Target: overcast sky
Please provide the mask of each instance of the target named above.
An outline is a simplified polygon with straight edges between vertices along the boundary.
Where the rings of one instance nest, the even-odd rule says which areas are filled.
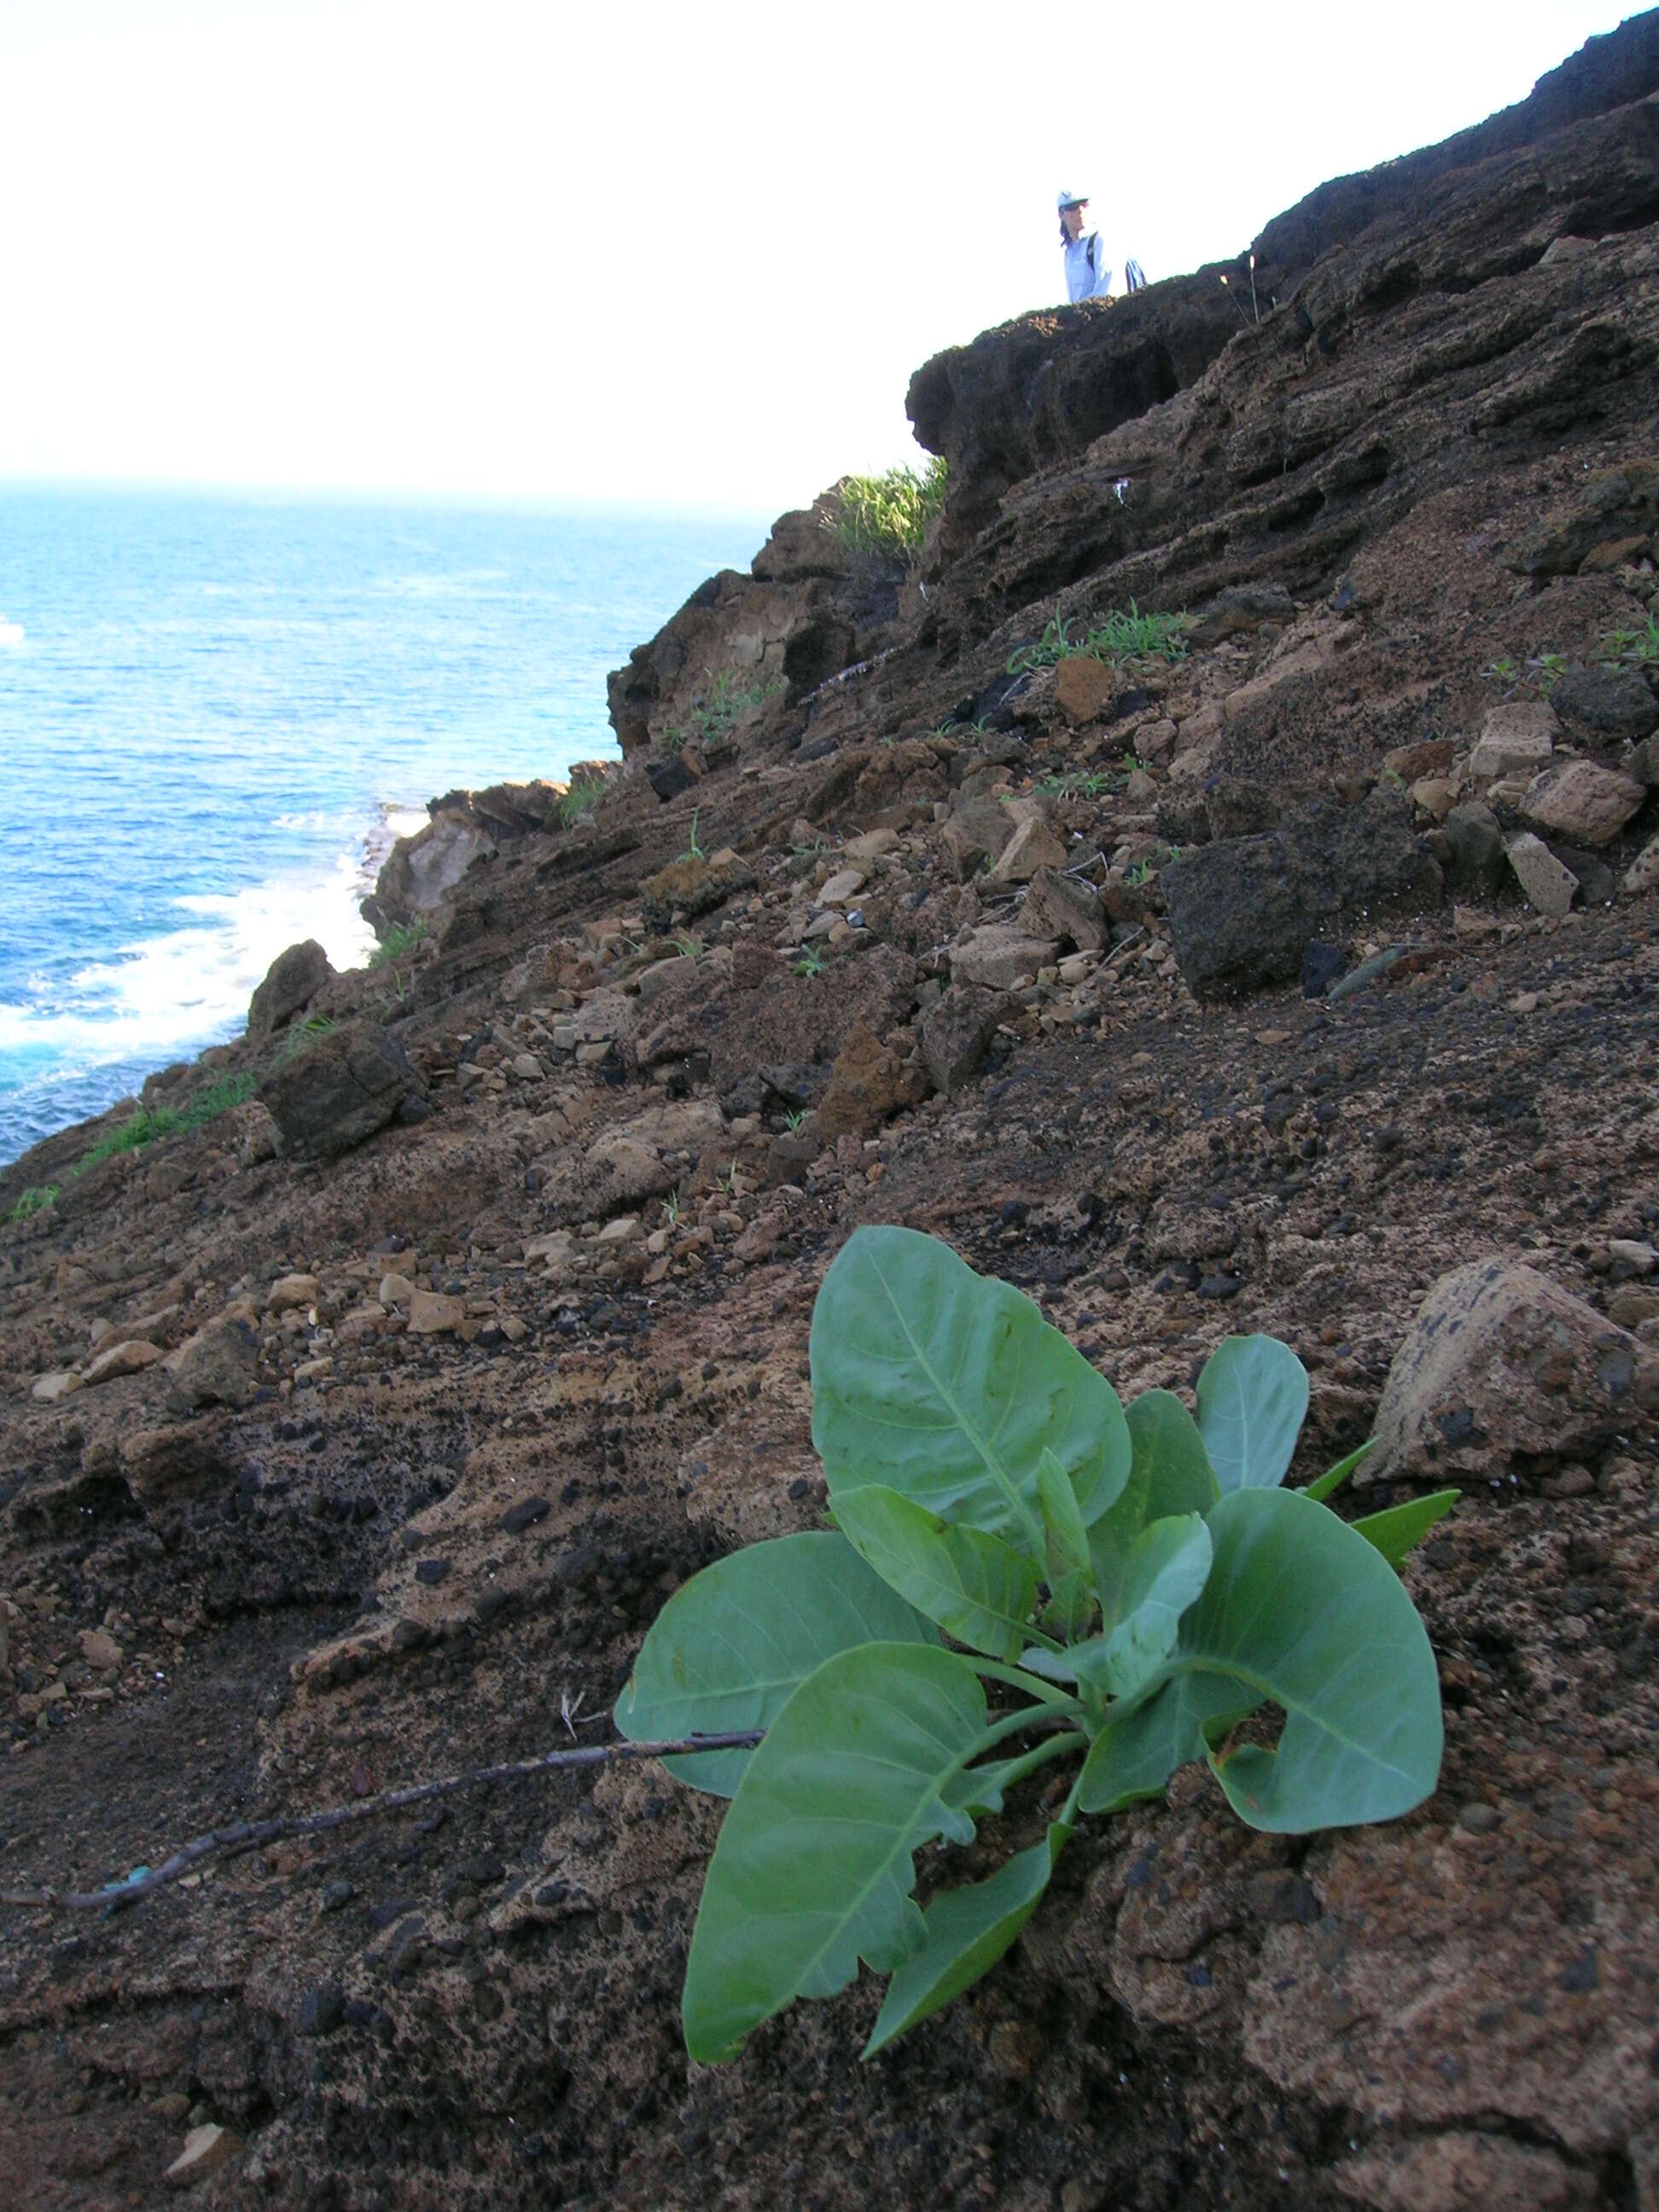
[[[1631,9],[1589,0],[1398,0],[1382,13],[1320,0],[1071,9],[885,4],[573,7],[554,0],[0,0],[0,473],[781,510],[848,471],[914,457],[902,408],[909,372],[933,352],[1062,295],[1054,192],[1088,191],[1114,265],[1133,252],[1154,277],[1239,252],[1266,220],[1322,180],[1431,143],[1526,94],[1538,76]]]

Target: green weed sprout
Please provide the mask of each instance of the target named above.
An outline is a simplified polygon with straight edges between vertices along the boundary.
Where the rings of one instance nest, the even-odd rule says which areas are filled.
[[[1114,611],[1093,629],[1082,624],[1077,635],[1073,635],[1074,625],[1081,625],[1081,617],[1062,617],[1058,611],[1036,644],[1017,650],[1006,663],[1007,674],[1015,675],[1085,654],[1112,664],[1139,658],[1160,658],[1172,664],[1186,658],[1188,651],[1185,613],[1141,615],[1132,599],[1128,611]]]
[[[783,1118],[788,1133],[792,1134],[798,1133],[805,1121],[805,1111],[800,1109],[786,1109]]]
[[[284,1060],[292,1060],[310,1048],[337,1029],[338,1022],[326,1015],[314,1015],[291,1025],[285,1038],[281,1055]]]
[[[561,825],[567,830],[572,828],[582,817],[589,812],[605,794],[606,786],[605,779],[599,777],[582,778],[571,785],[561,801],[558,811]]]
[[[726,737],[742,714],[786,688],[782,676],[741,685],[724,671],[715,678],[708,694],[694,696],[689,712],[690,726],[680,723],[666,726],[660,733],[661,741],[670,751],[678,752],[691,738],[706,748],[719,744]]]
[[[698,841],[698,810],[694,810],[688,847],[679,856],[681,861],[704,860],[707,856]]]
[[[1659,667],[1659,616],[1650,613],[1645,626],[1638,629],[1618,629],[1604,634],[1603,643],[1607,649],[1606,658],[1612,663],[1626,663],[1644,669]]]
[[[1110,779],[1107,773],[1097,771],[1055,773],[1046,775],[1036,783],[1035,790],[1044,795],[1065,798],[1079,796],[1092,799],[1109,786]]]
[[[392,925],[371,956],[368,963],[370,969],[388,966],[404,957],[429,935],[429,924],[422,918],[410,922]]]
[[[793,963],[793,972],[797,975],[809,979],[815,978],[823,973],[827,963],[823,954],[816,945],[809,945],[805,950],[801,958]]]
[[[947,485],[947,465],[943,459],[934,458],[920,471],[903,465],[876,476],[854,475],[842,481],[826,524],[845,550],[863,562],[911,567],[920,556],[928,526],[943,507]]]
[[[1307,1373],[1286,1346],[1263,1335],[1227,1338],[1199,1376],[1196,1418],[1172,1392],[1152,1389],[1124,1408],[1103,1376],[1011,1285],[979,1276],[945,1244],[904,1228],[859,1229],[824,1277],[810,1332],[813,1424],[835,1528],[767,1540],[718,1561],[678,1589],[650,1629],[615,1715],[623,1736],[643,1741],[762,1729],[757,1746],[670,1756],[678,1779],[732,1800],[706,1877],[686,1969],[682,2018],[690,2057],[717,2062],[797,1998],[834,1996],[866,1965],[891,1978],[865,2054],[878,2051],[970,1985],[1008,1949],[1036,1906],[1078,1820],[1160,1796],[1176,1767],[1201,1759],[1247,1826],[1282,1835],[1396,1819],[1423,1802],[1439,1778],[1443,1731],[1435,1655],[1398,1571],[1408,1551],[1456,1500],[1446,1491],[1345,1523],[1325,1502],[1370,1446],[1299,1492],[1282,1488],[1310,1399]],[[1065,1759],[1076,1771],[1048,1832],[987,1879],[915,1901],[915,1854],[936,1841],[967,1844],[1032,1774]],[[1275,1742],[1246,1721],[1273,1706],[1285,1717]]]

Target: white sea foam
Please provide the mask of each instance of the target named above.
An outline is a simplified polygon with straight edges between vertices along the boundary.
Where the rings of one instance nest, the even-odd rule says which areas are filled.
[[[0,616],[0,650],[21,650],[25,643],[25,632],[22,625]]]
[[[70,1077],[120,1060],[163,1058],[235,1033],[242,1024],[249,999],[278,952],[307,937],[319,939],[337,969],[362,964],[373,947],[373,936],[356,910],[364,886],[361,855],[340,854],[327,872],[280,878],[232,894],[183,896],[173,903],[192,921],[80,969],[59,991],[56,1006],[0,1004],[0,1055],[36,1063],[50,1060],[54,1078]]]

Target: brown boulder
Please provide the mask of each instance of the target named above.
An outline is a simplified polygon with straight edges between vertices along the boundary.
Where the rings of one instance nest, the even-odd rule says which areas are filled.
[[[926,1091],[926,1081],[920,1071],[906,1067],[896,1054],[861,1024],[855,1025],[833,1065],[830,1085],[817,1109],[820,1129],[830,1139],[848,1133],[868,1137],[894,1114],[918,1103]]]
[[[222,1316],[187,1339],[165,1362],[172,1380],[167,1395],[169,1407],[182,1413],[214,1404],[241,1407],[251,1402],[258,1386],[258,1345],[254,1329],[241,1318]]]
[[[256,1038],[268,1036],[283,1027],[316,996],[334,973],[321,944],[311,939],[289,947],[276,957],[251,1000],[247,1020],[247,1035]]]
[[[1054,696],[1056,708],[1073,729],[1095,722],[1106,714],[1118,687],[1117,673],[1109,665],[1088,653],[1076,653],[1064,659],[1058,664]]]
[[[858,1023],[883,1036],[908,1018],[915,1002],[917,971],[913,959],[890,945],[872,941],[860,950],[848,949],[817,976],[801,976],[774,958],[768,975],[755,988],[733,991],[716,971],[704,972],[668,988],[639,1018],[629,1043],[638,1069],[707,1053],[715,1091],[722,1097],[760,1068],[783,1064],[832,1060]]]
[[[88,1386],[138,1373],[160,1361],[164,1356],[161,1347],[146,1340],[125,1340],[98,1353],[84,1369],[82,1380]]]
[[[990,872],[990,881],[1000,884],[1025,884],[1040,871],[1063,868],[1066,857],[1065,845],[1047,823],[1036,818],[1019,821],[1012,836]]]
[[[1059,948],[1053,941],[1031,938],[1023,927],[1001,924],[985,924],[974,930],[968,938],[952,946],[950,956],[953,979],[959,984],[974,984],[994,990],[1008,990],[1034,978],[1041,969],[1054,961]]]
[[[276,1124],[283,1153],[291,1158],[330,1157],[349,1150],[389,1123],[416,1085],[404,1048],[384,1030],[372,1024],[354,1024],[330,1032],[284,1061],[262,1088],[261,1096]]]
[[[1610,842],[1645,802],[1646,788],[1634,779],[1583,760],[1577,760],[1534,778],[1521,805],[1527,817],[1553,835],[1595,848]]]
[[[121,1469],[132,1496],[142,1504],[149,1505],[223,1484],[232,1474],[237,1462],[227,1414],[221,1413],[197,1420],[179,1422],[132,1431],[122,1439],[119,1454]]]
[[[1017,1009],[1018,1002],[1001,993],[969,985],[952,985],[922,1015],[918,1027],[921,1050],[936,1091],[951,1097],[969,1086],[980,1074],[1000,1024]]]
[[[687,852],[641,883],[639,889],[641,912],[647,931],[664,935],[682,922],[698,918],[753,884],[753,875],[732,853],[708,856]]]
[[[994,799],[981,798],[960,804],[942,827],[941,836],[960,882],[970,879],[987,861],[998,859],[1013,836],[1014,824],[1006,809]]]
[[[1102,951],[1109,937],[1111,921],[1091,884],[1050,870],[1041,870],[1032,878],[1022,913],[1024,926],[1043,937],[1068,942],[1079,951]]]
[[[1406,1477],[1502,1476],[1516,1464],[1579,1458],[1623,1431],[1659,1393],[1659,1376],[1650,1352],[1634,1337],[1531,1268],[1492,1258],[1473,1262],[1443,1278],[1432,1287],[1391,1367],[1376,1421],[1376,1448],[1353,1478],[1361,1486]]]

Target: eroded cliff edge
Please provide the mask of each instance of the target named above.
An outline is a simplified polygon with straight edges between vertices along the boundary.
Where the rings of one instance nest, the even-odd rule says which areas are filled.
[[[397,1779],[532,1752],[611,1700],[663,1595],[717,1550],[818,1519],[803,1365],[810,1302],[830,1254],[859,1221],[905,1219],[1025,1286],[1123,1389],[1181,1388],[1230,1329],[1286,1335],[1314,1373],[1309,1466],[1360,1440],[1430,1287],[1474,1259],[1498,1262],[1505,1331],[1380,1476],[1401,1497],[1454,1475],[1468,1494],[1412,1573],[1442,1664],[1449,1745],[1441,1792],[1408,1822],[1293,1845],[1242,1834],[1201,1777],[1074,1845],[1048,1912],[974,1999],[862,2070],[871,1990],[776,2022],[730,2070],[687,2071],[675,2004],[711,1814],[647,1774],[459,1801],[431,1814],[240,1859],[134,1914],[53,1925],[10,1916],[0,1978],[0,2178],[26,2203],[146,2202],[195,2111],[244,2140],[199,2198],[299,2203],[882,2204],[1636,2207],[1656,2203],[1653,1341],[1659,1322],[1652,660],[1659,497],[1659,75],[1651,16],[1558,71],[1522,111],[1294,210],[1257,243],[1273,307],[1246,327],[1212,271],[1121,306],[1030,318],[919,374],[913,410],[952,462],[953,501],[918,572],[885,575],[846,560],[817,513],[783,519],[750,575],[713,579],[612,690],[628,763],[574,808],[550,787],[449,794],[380,887],[390,958],[345,977],[301,957],[272,982],[246,1040],[150,1086],[157,1109],[247,1074],[256,1097],[75,1175],[98,1130],[66,1133],[0,1179],[0,1212],[55,1183],[57,1200],[2,1231],[0,1877],[102,1880],[224,1815],[338,1801]],[[1129,601],[1195,617],[1177,660],[1006,670],[1052,618],[1094,620]]]

